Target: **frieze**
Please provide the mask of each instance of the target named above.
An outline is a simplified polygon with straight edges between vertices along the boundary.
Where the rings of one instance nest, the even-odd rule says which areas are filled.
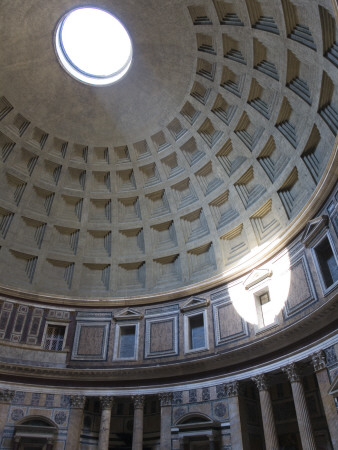
[[[10,403],[14,397],[15,393],[15,391],[10,390],[6,389],[4,390],[0,390],[0,402],[3,403]]]
[[[210,389],[207,387],[206,387],[202,389],[202,400],[205,401],[209,401],[210,399]]]
[[[183,392],[181,391],[177,391],[173,393],[173,404],[175,405],[182,404],[183,402]]]
[[[193,403],[197,402],[197,393],[196,389],[192,389],[194,390],[189,390],[189,403]]]
[[[220,384],[222,385],[216,385],[216,395],[218,399],[221,399],[226,397],[226,389],[224,384]]]

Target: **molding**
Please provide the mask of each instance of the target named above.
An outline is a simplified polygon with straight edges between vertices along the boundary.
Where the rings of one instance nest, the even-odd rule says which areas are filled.
[[[129,308],[126,308],[116,314],[114,314],[113,318],[115,321],[130,320],[140,320],[143,318],[143,314],[142,314],[137,311],[133,309],[128,307]]]
[[[272,274],[272,270],[270,269],[254,269],[250,274],[244,281],[243,284],[246,290],[248,290],[257,284],[264,280],[268,278],[271,278]]]
[[[210,305],[210,300],[199,297],[193,297],[190,299],[181,306],[180,311],[184,313],[185,312],[192,310],[194,310],[200,308],[205,308]]]
[[[329,220],[328,216],[327,215],[323,215],[311,220],[310,220],[306,226],[301,239],[302,244],[306,247],[312,246],[311,245],[313,240],[317,238],[320,233],[323,229],[328,228]]]

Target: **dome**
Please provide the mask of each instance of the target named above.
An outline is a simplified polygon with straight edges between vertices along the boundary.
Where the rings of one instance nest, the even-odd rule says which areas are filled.
[[[313,27],[297,29],[286,11],[295,11],[291,2],[271,8],[266,1],[249,8],[245,3],[216,2],[209,4],[187,4],[181,1],[155,3],[150,7],[142,2],[105,2],[95,4],[122,21],[129,31],[134,51],[133,62],[127,74],[114,85],[92,86],[74,79],[61,67],[54,47],[55,29],[65,13],[81,3],[60,1],[50,10],[37,0],[33,8],[28,4],[4,6],[1,83],[3,96],[1,128],[2,150],[1,214],[3,222],[0,258],[2,284],[7,288],[44,296],[53,295],[62,298],[124,300],[132,298],[165,299],[181,293],[192,293],[234,278],[275,252],[296,234],[318,202],[318,193],[332,184],[336,101],[335,72],[321,27],[325,17],[332,18],[327,9],[313,5]],[[300,24],[309,22],[297,8]],[[20,22],[21,14],[25,16],[25,27]]]

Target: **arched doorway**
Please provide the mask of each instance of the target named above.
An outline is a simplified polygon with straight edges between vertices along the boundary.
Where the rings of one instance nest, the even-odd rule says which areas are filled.
[[[50,420],[41,416],[31,416],[21,419],[15,426],[14,441],[13,450],[53,450],[58,431],[57,426]]]

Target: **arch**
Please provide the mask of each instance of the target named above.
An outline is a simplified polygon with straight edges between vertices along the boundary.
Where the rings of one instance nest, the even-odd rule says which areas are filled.
[[[58,427],[56,423],[50,419],[44,416],[40,415],[29,415],[31,416],[26,416],[22,418],[15,423],[15,427],[18,426],[24,425],[25,426],[42,426],[53,427],[57,429],[58,429]]]
[[[213,427],[219,425],[219,422],[212,419],[207,415],[203,413],[191,412],[179,418],[175,424],[177,426],[180,428],[193,425],[199,425],[199,426],[203,425],[209,427]]]

